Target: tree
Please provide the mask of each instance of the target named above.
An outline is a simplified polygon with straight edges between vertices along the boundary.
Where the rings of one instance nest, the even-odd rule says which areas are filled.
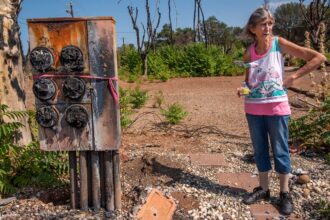
[[[157,46],[170,44],[174,42],[173,33],[173,31],[171,29],[171,25],[169,24],[164,24],[161,30],[157,35]]]
[[[303,18],[302,17],[301,7],[299,3],[290,3],[286,4],[283,4],[277,8],[276,9],[274,13],[275,23],[274,28],[273,30],[276,35],[279,35],[293,42],[303,45],[304,39],[304,33],[306,29],[306,24]]]
[[[173,29],[171,15],[171,0],[168,0],[168,4],[169,18],[169,28],[170,32],[169,37],[170,43],[173,44]]]
[[[11,110],[20,111],[26,111],[25,101],[26,97],[24,89],[24,80],[23,63],[24,59],[20,37],[20,31],[17,19],[19,12],[20,12],[22,0],[1,0],[0,3],[0,70],[0,104],[6,104]],[[29,143],[31,140],[31,133],[26,119],[22,123],[26,126],[21,130],[20,137],[20,143],[25,144]]]
[[[312,0],[306,10],[304,4],[305,0],[299,0],[303,17],[307,24],[308,29],[310,33],[311,42],[314,48],[319,49],[319,35],[321,23],[324,23],[327,27],[328,30],[325,32],[329,33],[329,26],[330,1],[328,0]],[[324,42],[326,43],[329,39],[329,34],[328,35]]]
[[[201,4],[201,0],[194,0],[194,12],[193,23],[194,37],[194,41],[201,42],[202,40],[202,36],[204,37],[204,41],[206,46],[208,45],[208,37],[207,32],[204,15]],[[201,32],[201,28],[203,22],[203,35]],[[201,15],[202,17],[202,23],[201,20]],[[197,28],[196,25],[196,21],[197,23]]]
[[[226,30],[227,26],[225,23],[218,21],[216,17],[214,16],[210,16],[206,21],[206,28],[208,33],[209,41],[210,44],[220,45],[221,44],[221,40],[220,40],[224,34],[225,30]]]
[[[143,33],[142,38],[141,40],[140,36],[140,32],[139,27],[137,24],[138,13],[138,9],[136,6],[135,11],[132,6],[128,6],[128,11],[131,18],[132,24],[134,29],[136,33],[137,43],[137,47],[142,63],[142,68],[143,76],[147,78],[147,58],[149,51],[150,53],[151,46],[153,46],[155,42],[156,38],[157,28],[159,27],[161,15],[161,14],[157,5],[158,20],[154,28],[151,19],[150,9],[148,0],[146,0],[145,4],[147,16],[147,30],[142,22]],[[145,39],[146,35],[147,33],[147,40]]]
[[[219,21],[215,16],[211,16],[205,21],[207,33],[208,33],[208,39],[210,44],[214,44],[220,46],[222,46],[224,50],[224,53],[229,53],[233,48],[240,41],[237,36],[239,36],[242,31],[242,29],[238,27],[229,27],[224,23]]]
[[[174,35],[174,39],[175,45],[186,45],[194,42],[194,31],[190,28],[177,28]]]

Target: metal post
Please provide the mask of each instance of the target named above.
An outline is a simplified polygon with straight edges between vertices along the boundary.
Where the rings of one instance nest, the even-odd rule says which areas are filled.
[[[91,156],[91,151],[87,151],[86,153],[87,163],[87,170],[88,186],[88,203],[89,207],[93,206],[92,193],[92,173]]]
[[[99,157],[98,152],[94,151],[92,151],[91,154],[92,176],[92,190],[93,204],[94,210],[99,210],[100,208],[100,170]]]
[[[121,191],[120,174],[120,161],[119,154],[118,150],[114,150],[116,151],[113,151],[113,164],[114,182],[114,186],[115,202],[114,200],[115,205],[115,209],[120,210],[121,208]]]
[[[105,207],[107,211],[112,211],[115,209],[114,204],[114,179],[113,170],[114,172],[113,165],[113,156],[112,151],[107,151],[104,153],[104,157],[105,177],[105,196],[106,202]]]
[[[72,209],[76,209],[78,206],[78,189],[77,170],[77,163],[76,152],[74,151],[69,151],[69,156],[70,182],[70,189],[71,207]]]
[[[81,210],[87,210],[88,208],[88,187],[87,170],[86,151],[81,151],[80,154],[79,163],[80,161],[80,206]]]
[[[100,190],[101,194],[100,192],[101,200],[101,207],[105,207],[105,169],[104,164],[105,166],[104,160],[104,156],[105,152],[104,151],[100,151],[98,152],[99,156],[100,172]]]

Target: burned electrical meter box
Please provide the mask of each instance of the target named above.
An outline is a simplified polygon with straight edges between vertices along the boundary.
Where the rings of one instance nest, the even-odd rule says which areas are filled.
[[[33,72],[33,92],[36,98],[36,119],[39,125],[39,137],[41,149],[51,151],[100,151],[117,150],[120,145],[120,123],[118,95],[116,52],[115,23],[113,17],[92,17],[88,18],[67,18],[29,19],[28,24],[30,53],[29,59]]]

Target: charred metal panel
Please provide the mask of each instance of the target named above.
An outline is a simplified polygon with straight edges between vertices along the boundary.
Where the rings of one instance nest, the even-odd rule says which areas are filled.
[[[118,149],[120,144],[120,124],[119,107],[110,91],[108,78],[117,77],[116,50],[114,20],[110,17],[98,17],[94,18],[66,18],[44,19],[28,19],[28,25],[30,41],[30,61],[33,68],[34,84],[32,88],[36,97],[36,107],[39,126],[39,137],[41,149],[52,151],[64,150],[69,151],[101,151]],[[118,91],[118,85],[113,81],[114,88]]]
[[[74,151],[91,150],[93,146],[92,141],[92,125],[90,122],[86,123],[83,127],[78,128],[68,124],[66,117],[67,117],[67,110],[73,105],[63,103],[52,106],[54,108],[58,111],[59,118],[58,123],[54,126],[50,128],[39,129],[39,135],[40,145],[42,150],[53,151]],[[89,118],[91,118],[91,105],[89,104],[80,105],[85,109],[87,113]]]
[[[115,102],[109,89],[109,81],[92,80],[92,86],[94,89],[94,94],[92,102],[93,110],[93,120],[95,132],[94,134],[95,148],[94,150],[114,150],[119,148],[120,144],[120,127],[119,106]],[[92,20],[87,22],[88,32],[88,40],[90,63],[91,76],[108,77],[117,77],[116,49],[115,28],[113,20]],[[118,91],[118,87],[115,81],[113,81],[116,91]]]
[[[53,99],[44,100],[36,94],[36,108],[38,109],[42,106],[50,106],[57,111],[59,117],[58,122],[54,124],[56,125],[45,127],[37,120],[39,124],[39,137],[41,149],[52,151],[65,150],[69,151],[92,150],[93,148],[93,134],[91,102],[90,83],[90,79],[82,79],[75,77],[67,77],[55,78],[54,76],[53,80],[46,78],[39,78],[35,80],[34,85],[40,81],[54,81],[56,85],[56,94]],[[72,117],[72,112],[78,113],[79,110],[71,108],[74,106],[82,106],[86,111],[81,114],[75,114]],[[50,117],[48,113],[44,118],[42,122],[47,123],[53,123],[52,119],[46,119]],[[51,96],[47,93],[42,93],[47,89],[43,89],[39,93],[43,94],[46,97]],[[72,81],[79,81],[75,85]],[[53,87],[46,84],[48,87],[53,88]],[[53,90],[48,89],[48,93]],[[86,115],[87,112],[88,118]]]
[[[37,47],[44,47],[49,49],[53,52],[54,58],[54,63],[51,68],[55,71],[66,71],[60,61],[60,56],[63,49],[68,46],[74,46],[80,49],[84,58],[83,67],[83,73],[89,73],[88,61],[88,57],[86,27],[86,21],[82,20],[76,20],[74,19],[70,20],[64,19],[64,20],[36,19],[28,20],[28,28],[29,32],[30,48],[33,49]]]

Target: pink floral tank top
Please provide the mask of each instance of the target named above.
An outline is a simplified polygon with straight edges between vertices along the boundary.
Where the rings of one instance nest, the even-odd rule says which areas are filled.
[[[249,71],[248,85],[251,92],[245,99],[245,112],[254,115],[290,115],[291,113],[286,90],[282,85],[284,74],[284,66],[283,57],[280,50],[280,46],[278,42],[278,37],[274,37],[271,45],[267,52],[262,55],[258,55],[255,50],[255,44],[252,44],[249,49],[250,51],[251,63]]]

